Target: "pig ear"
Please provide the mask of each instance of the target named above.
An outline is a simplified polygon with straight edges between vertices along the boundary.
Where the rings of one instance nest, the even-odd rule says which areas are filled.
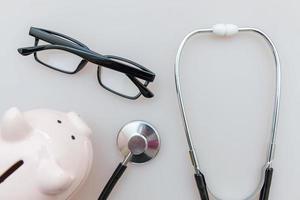
[[[25,137],[29,135],[32,129],[28,122],[26,120],[23,114],[18,109],[14,107],[14,108],[9,109],[4,115],[2,119],[1,125],[1,129],[0,133],[3,138],[4,139],[10,141],[15,141],[24,139]]]
[[[88,126],[79,116],[79,115],[74,112],[71,112],[67,113],[67,115],[70,121],[76,128],[79,133],[79,134],[83,134],[88,136],[91,135],[92,131],[91,130]]]
[[[39,189],[45,194],[50,195],[54,195],[59,194],[63,192],[69,188],[72,183],[74,179],[74,177],[65,171],[53,160],[49,158],[46,159],[42,159],[39,165],[37,173],[38,177],[38,179],[37,177]]]

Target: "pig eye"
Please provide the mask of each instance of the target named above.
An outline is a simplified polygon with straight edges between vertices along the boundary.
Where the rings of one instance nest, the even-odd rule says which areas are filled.
[[[76,139],[74,135],[71,135],[72,140],[75,140]]]
[[[62,122],[61,120],[57,120],[57,121],[60,125]]]

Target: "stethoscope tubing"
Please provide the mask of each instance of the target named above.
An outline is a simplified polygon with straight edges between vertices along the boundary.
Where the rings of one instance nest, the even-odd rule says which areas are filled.
[[[235,25],[231,25],[219,24],[210,29],[198,29],[191,32],[184,38],[179,47],[177,52],[174,70],[175,72],[175,81],[176,89],[179,105],[180,110],[183,122],[185,134],[189,149],[189,153],[192,164],[194,168],[196,181],[200,194],[202,200],[208,200],[209,198],[208,192],[213,197],[218,200],[221,200],[217,196],[212,193],[206,185],[204,176],[201,172],[195,148],[193,142],[189,127],[184,105],[181,89],[179,68],[181,56],[183,50],[185,45],[190,38],[198,34],[205,33],[211,33],[222,36],[229,36],[234,35],[240,32],[253,32],[263,37],[268,44],[272,51],[275,62],[276,83],[274,100],[273,115],[271,129],[271,135],[269,147],[266,164],[264,166],[263,174],[262,179],[256,190],[252,194],[245,198],[245,200],[249,200],[255,198],[260,192],[260,200],[267,200],[268,198],[273,172],[272,163],[274,159],[275,153],[276,142],[279,111],[280,105],[281,83],[281,67],[278,52],[274,44],[268,35],[262,31],[258,29],[254,28],[239,28]]]

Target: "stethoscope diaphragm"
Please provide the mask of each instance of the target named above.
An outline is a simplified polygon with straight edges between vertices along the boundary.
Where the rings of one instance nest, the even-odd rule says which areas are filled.
[[[156,129],[150,124],[144,121],[132,121],[121,128],[118,134],[117,139],[117,145],[120,151],[124,157],[124,161],[120,162],[118,166],[110,178],[106,185],[102,191],[100,196],[97,200],[106,200],[119,179],[127,168],[127,162],[140,163],[144,163],[149,161],[156,157],[159,151],[160,147],[160,140],[159,135]]]

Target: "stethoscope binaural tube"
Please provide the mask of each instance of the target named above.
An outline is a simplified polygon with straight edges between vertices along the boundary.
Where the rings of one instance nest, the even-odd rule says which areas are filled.
[[[231,24],[218,24],[209,29],[200,29],[193,31],[186,36],[181,43],[178,50],[175,63],[175,82],[178,100],[183,122],[191,160],[192,164],[194,168],[194,174],[198,189],[202,200],[209,200],[209,194],[218,200],[220,199],[210,192],[206,184],[205,177],[202,173],[199,166],[196,153],[189,128],[183,101],[180,84],[180,78],[179,67],[181,55],[183,49],[187,41],[193,36],[197,34],[204,33],[211,33],[216,35],[225,37],[228,36],[232,36],[240,32],[253,32],[261,36],[265,39],[272,51],[274,57],[276,70],[276,86],[275,90],[274,103],[271,134],[270,144],[266,163],[264,167],[264,175],[256,191],[244,199],[248,200],[253,199],[259,192],[259,200],[267,200],[269,196],[270,188],[272,179],[273,171],[272,163],[274,159],[277,130],[280,100],[281,68],[278,53],[274,44],[270,38],[266,34],[260,30],[255,28],[240,28],[235,25]]]
[[[127,167],[128,162],[139,163],[144,163],[149,161],[156,157],[159,151],[160,147],[160,138],[158,133],[156,129],[150,124],[144,121],[133,121],[129,123],[122,127],[118,134],[117,139],[117,145],[119,149],[124,157],[124,161],[120,162],[99,196],[98,200],[106,200],[110,194],[116,184],[123,174]]]

